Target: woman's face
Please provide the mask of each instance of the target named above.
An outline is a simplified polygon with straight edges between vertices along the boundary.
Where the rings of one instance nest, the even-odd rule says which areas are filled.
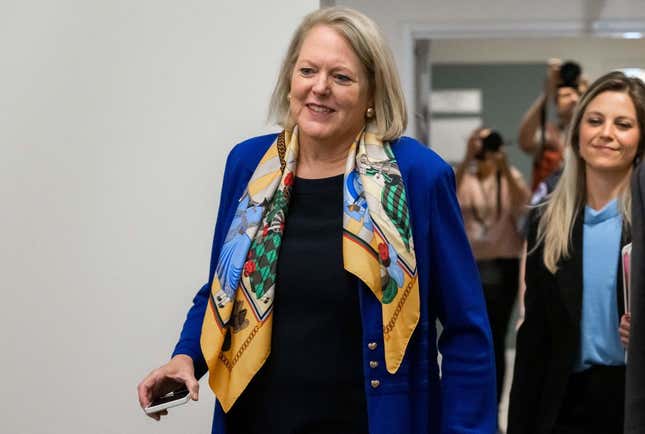
[[[578,92],[578,90],[572,87],[562,87],[557,89],[556,101],[557,111],[559,116],[567,120],[567,123],[571,118],[575,109],[575,107],[578,102],[580,95]]]
[[[630,96],[625,92],[606,91],[596,96],[587,106],[582,117],[579,129],[579,144],[580,154],[586,164],[587,170],[604,172],[611,171],[624,171],[629,170],[635,158],[641,133],[638,125],[635,107]]]
[[[330,145],[351,144],[365,123],[365,112],[371,102],[368,78],[363,66],[349,43],[335,30],[328,26],[320,25],[312,28],[305,37],[292,73],[290,96],[290,112],[299,129],[299,141],[318,145]]]

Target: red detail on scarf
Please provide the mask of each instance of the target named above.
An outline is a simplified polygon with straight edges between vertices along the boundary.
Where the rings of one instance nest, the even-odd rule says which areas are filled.
[[[289,172],[286,176],[284,180],[284,185],[288,187],[293,185],[294,179],[293,181],[294,175],[293,177],[293,172]]]
[[[245,262],[244,269],[244,275],[248,277],[250,274],[254,272],[256,268],[255,265],[254,261],[250,260],[249,260]]]
[[[388,260],[389,258],[389,253],[388,246],[384,243],[379,243],[378,248],[381,261],[384,262]]]

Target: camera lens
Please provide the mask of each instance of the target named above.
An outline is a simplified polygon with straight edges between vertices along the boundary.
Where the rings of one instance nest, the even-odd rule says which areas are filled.
[[[582,70],[579,64],[571,61],[567,61],[561,65],[560,70],[560,87],[571,87],[578,88],[578,81],[581,74]]]
[[[482,150],[485,152],[494,152],[498,151],[503,144],[503,139],[501,135],[497,131],[493,131],[482,140]]]

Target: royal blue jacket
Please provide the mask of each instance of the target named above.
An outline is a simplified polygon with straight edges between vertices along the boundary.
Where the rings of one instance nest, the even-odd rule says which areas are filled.
[[[399,369],[394,375],[385,370],[383,348],[381,303],[360,280],[358,286],[363,333],[363,372],[370,434],[490,434],[496,431],[497,410],[494,359],[491,336],[479,276],[464,230],[460,208],[456,199],[453,170],[434,152],[413,139],[403,137],[391,143],[406,187],[419,277],[420,297],[420,319]],[[193,358],[197,379],[205,374],[207,369],[200,347],[200,333],[214,272],[223,242],[236,210],[238,202],[261,158],[277,136],[273,134],[250,139],[239,144],[231,151],[227,160],[213,242],[209,280],[195,296],[173,355],[185,354]],[[212,434],[226,434],[225,419],[221,406],[216,403]],[[437,318],[443,327],[437,341]],[[380,362],[375,369],[369,366],[372,360]],[[442,356],[441,369],[438,363],[438,349]]]

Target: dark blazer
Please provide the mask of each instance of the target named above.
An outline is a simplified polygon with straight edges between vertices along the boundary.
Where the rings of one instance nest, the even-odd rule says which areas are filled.
[[[645,434],[645,258],[644,254],[645,242],[645,166],[641,164],[635,169],[632,181],[632,225],[633,239],[631,265],[631,310],[632,314],[630,340],[626,377],[625,428],[625,434]]]
[[[569,377],[573,371],[580,345],[580,328],[583,288],[582,262],[583,214],[582,210],[574,224],[572,235],[572,249],[570,257],[559,262],[557,271],[554,275],[545,268],[543,261],[543,244],[535,249],[539,209],[534,209],[530,216],[530,224],[528,236],[528,253],[526,267],[525,319],[518,332],[514,373],[509,404],[508,434],[542,434],[551,433],[563,402]],[[619,318],[623,313],[623,301],[620,273],[617,287]],[[626,231],[623,231],[623,246],[627,241]]]

